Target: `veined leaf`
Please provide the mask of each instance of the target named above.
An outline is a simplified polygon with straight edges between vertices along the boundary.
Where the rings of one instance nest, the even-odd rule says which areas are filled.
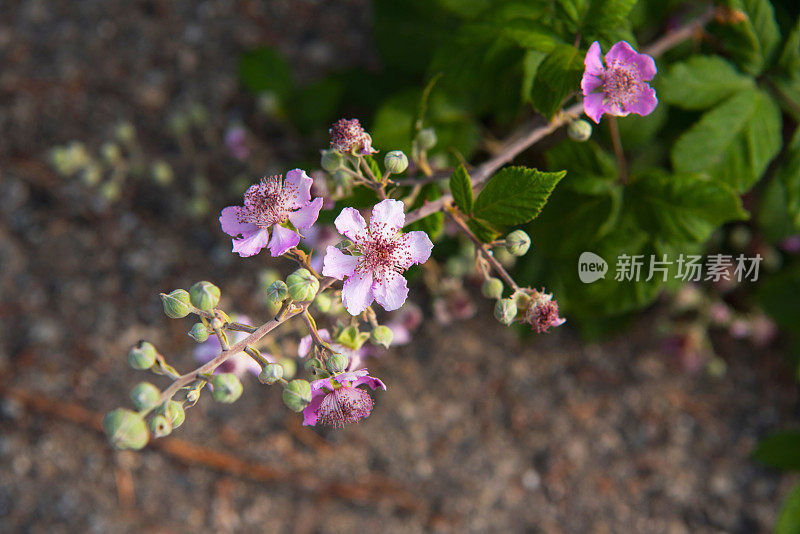
[[[728,0],[724,2],[733,10],[743,13],[747,17],[742,20],[727,23],[716,28],[726,48],[739,65],[747,72],[753,74],[760,74],[770,61],[780,40],[780,33],[778,25],[775,19],[774,8],[769,0]]]
[[[503,225],[513,225],[526,223],[536,217],[546,202],[555,186],[565,175],[567,171],[555,172],[541,172],[537,170],[523,167],[506,167],[498,172],[487,184],[483,189],[476,200],[473,210],[473,215],[494,224]]]
[[[584,54],[576,48],[568,45],[558,45],[548,54],[539,66],[534,81],[531,96],[534,107],[548,118],[553,116],[560,107],[562,102],[568,94],[580,86],[580,82],[584,67]]]
[[[473,188],[471,180],[463,164],[461,164],[455,169],[450,178],[449,182],[451,193],[458,208],[465,214],[470,214],[472,210],[474,201],[473,196]]]
[[[669,104],[685,109],[704,109],[712,106],[736,93],[754,86],[753,78],[741,74],[729,63],[718,56],[693,56],[686,61],[673,65],[659,81],[658,90],[658,95],[661,100]]]

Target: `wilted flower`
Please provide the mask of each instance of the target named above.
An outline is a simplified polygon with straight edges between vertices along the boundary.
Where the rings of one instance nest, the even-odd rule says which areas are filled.
[[[313,180],[300,168],[288,172],[285,181],[281,175],[265,178],[248,189],[244,196],[244,206],[229,206],[222,210],[220,221],[223,231],[234,237],[233,242],[233,252],[237,252],[242,257],[252,256],[268,245],[272,256],[280,256],[299,243],[300,237],[295,228],[305,229],[310,228],[317,218],[324,199],[318,197],[311,201],[310,190]],[[272,227],[272,239],[268,232]]]
[[[356,371],[341,373],[328,378],[317,380],[311,383],[312,397],[311,402],[303,409],[304,425],[312,426],[318,423],[339,428],[343,427],[347,423],[356,422],[370,415],[373,405],[373,400],[366,390],[357,388],[364,383],[374,390],[378,388],[385,390],[387,386],[379,379],[371,377],[366,369],[361,369]]]
[[[258,363],[245,353],[239,353],[230,357],[213,371],[216,373],[231,373],[241,378],[247,372],[257,375],[261,372],[261,368]],[[194,350],[193,355],[195,360],[199,363],[204,364],[216,357],[222,350],[218,339],[214,334],[204,342],[197,345]],[[230,345],[234,344],[246,338],[248,334],[244,332],[234,331],[227,331],[228,340]],[[238,316],[236,320],[243,323],[249,323],[249,318],[245,316]],[[261,353],[267,360],[272,361],[270,354]]]
[[[349,360],[348,371],[359,369],[362,365],[365,352],[363,348],[355,350],[333,342],[331,335],[327,329],[321,327],[318,331],[319,337],[330,345],[334,352],[345,355]],[[300,340],[298,347],[298,357],[303,358],[309,355],[313,346],[313,340],[311,336],[307,335]]]
[[[542,292],[535,298],[525,312],[524,321],[531,325],[533,330],[538,333],[545,333],[552,327],[556,327],[561,325],[567,320],[559,317],[559,312],[557,302],[552,298],[552,294],[546,294]]]
[[[378,152],[371,145],[372,141],[371,136],[365,132],[358,119],[340,119],[329,129],[330,139],[330,145],[332,149],[345,154],[349,154],[366,155]]]
[[[632,112],[641,115],[648,115],[655,109],[657,102],[655,90],[646,83],[654,77],[657,71],[654,59],[646,54],[639,54],[625,41],[616,42],[605,56],[605,67],[602,60],[600,44],[595,41],[590,47],[585,59],[586,68],[581,83],[584,99],[585,114],[598,124],[603,113],[618,116],[625,116]]]
[[[388,312],[402,307],[408,295],[407,280],[400,274],[412,265],[424,263],[430,256],[433,244],[425,232],[413,231],[405,234],[400,231],[405,222],[404,204],[399,200],[387,199],[378,203],[373,209],[369,227],[359,212],[353,208],[344,208],[335,221],[336,229],[351,240],[360,255],[347,255],[334,246],[328,246],[323,266],[323,275],[341,279],[346,278],[342,292],[343,303],[350,315],[359,315],[375,300]]]

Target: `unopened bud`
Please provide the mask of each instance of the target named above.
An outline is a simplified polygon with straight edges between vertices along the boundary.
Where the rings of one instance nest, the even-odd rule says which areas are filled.
[[[419,131],[416,140],[418,145],[421,150],[428,150],[432,148],[436,145],[437,141],[437,136],[433,128],[426,128]]]
[[[402,151],[398,150],[387,152],[384,158],[385,170],[391,174],[399,174],[405,171],[408,167],[408,158]]]
[[[306,269],[302,268],[287,276],[286,282],[288,289],[289,295],[293,300],[301,302],[312,300],[316,294],[319,288],[319,280],[310,272]]]
[[[497,300],[494,310],[494,315],[497,320],[504,324],[508,325],[512,323],[517,314],[517,307],[513,299],[508,298]]]
[[[287,384],[283,391],[283,399],[285,404],[292,410],[296,412],[301,412],[311,401],[311,389],[310,385],[307,381],[300,379],[296,379]]]
[[[329,371],[334,374],[344,372],[348,368],[349,364],[349,358],[343,354],[334,354],[327,360],[326,364]]]
[[[154,437],[159,438],[164,437],[168,435],[172,432],[172,427],[169,421],[165,415],[155,415],[150,422],[150,429],[154,436]]]
[[[344,159],[341,153],[335,150],[322,150],[320,163],[322,168],[326,171],[331,173],[335,172],[343,167]]]
[[[501,299],[504,287],[502,282],[499,278],[491,277],[485,280],[481,288],[481,291],[484,297],[492,299]]]
[[[103,420],[103,425],[108,439],[111,445],[118,449],[132,449],[137,450],[143,448],[147,443],[149,436],[146,423],[143,417],[130,409],[118,408],[108,413]]]
[[[283,369],[283,378],[287,380],[291,380],[295,376],[297,372],[297,363],[295,359],[291,358],[280,358],[280,364]]]
[[[267,297],[270,303],[275,304],[279,304],[283,302],[287,297],[289,293],[287,284],[281,280],[275,280],[267,289]]]
[[[530,238],[527,233],[521,230],[515,230],[506,237],[506,248],[513,256],[523,256],[528,252],[531,243]]]
[[[134,405],[138,410],[144,410],[149,409],[156,405],[160,397],[160,390],[154,385],[148,382],[141,382],[135,386],[131,392],[131,398]]]
[[[189,292],[192,305],[201,310],[209,312],[213,310],[218,304],[220,297],[220,291],[218,287],[207,281],[202,281],[195,284],[190,288]]]
[[[592,125],[586,120],[578,119],[580,120],[574,120],[570,122],[567,129],[570,139],[580,142],[585,142],[592,136]]]
[[[212,395],[217,402],[226,403],[233,403],[241,396],[243,389],[241,382],[233,373],[223,373],[215,375],[212,381],[213,390]]]
[[[265,365],[258,377],[258,380],[263,384],[271,385],[279,381],[284,376],[284,370],[282,365],[275,363]]]
[[[371,331],[370,336],[370,340],[372,344],[385,346],[385,348],[389,348],[393,340],[394,336],[394,332],[388,327],[384,325],[378,325]]]
[[[134,347],[129,351],[128,358],[129,365],[133,368],[139,370],[145,370],[150,368],[156,363],[157,352],[154,346],[148,342],[142,340],[138,345]]]
[[[165,416],[169,422],[173,430],[181,426],[185,420],[185,411],[181,402],[169,400],[159,408],[157,413]]]
[[[164,311],[167,316],[174,319],[186,317],[191,311],[191,301],[189,293],[182,289],[176,289],[170,293],[161,295]]]
[[[203,323],[195,323],[188,333],[189,338],[190,337],[198,343],[202,343],[206,341],[209,337],[209,332],[207,327]]]
[[[343,329],[336,338],[336,342],[350,349],[355,350],[361,348],[370,335],[369,333],[359,331],[357,327],[351,325]]]
[[[512,298],[518,310],[527,310],[531,305],[532,300],[530,296],[526,293],[522,291],[518,291],[513,294],[511,298]]]

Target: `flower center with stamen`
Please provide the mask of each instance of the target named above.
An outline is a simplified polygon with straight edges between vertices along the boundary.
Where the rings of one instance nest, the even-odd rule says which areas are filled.
[[[635,69],[628,65],[618,62],[614,62],[606,71],[603,77],[605,97],[612,103],[617,105],[626,106],[635,102],[639,93],[639,87],[642,83],[638,73]]]
[[[272,225],[285,222],[289,214],[295,206],[299,193],[296,187],[286,184],[281,175],[261,179],[259,183],[252,185],[246,192],[244,196],[244,205],[238,214],[239,222],[256,224],[259,228],[267,228]]]
[[[362,389],[343,386],[326,395],[320,405],[318,421],[322,424],[340,428],[346,424],[356,422],[370,414],[373,407],[373,401],[369,394]]]
[[[360,273],[372,272],[376,282],[380,283],[384,281],[390,272],[400,272],[404,270],[402,265],[411,264],[411,257],[407,234],[396,234],[386,239],[384,230],[380,228],[357,244],[362,255],[356,267],[356,271]]]

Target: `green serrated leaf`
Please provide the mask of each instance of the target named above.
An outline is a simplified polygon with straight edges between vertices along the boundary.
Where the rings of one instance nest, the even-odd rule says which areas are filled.
[[[591,40],[600,38],[612,43],[619,40],[622,34],[628,31],[630,27],[629,16],[638,0],[590,0],[588,9],[583,19],[582,32]]]
[[[495,229],[488,223],[474,218],[469,218],[466,223],[470,229],[481,242],[486,243],[490,243],[499,238],[500,232]]]
[[[626,190],[626,203],[631,207],[640,226],[656,238],[675,244],[686,242],[704,242],[716,228],[727,221],[747,219],[747,213],[743,210],[740,197],[728,187],[696,174],[679,174],[673,175],[659,171],[653,171],[632,181]]]
[[[379,179],[383,175],[379,165],[373,156],[369,155],[362,156],[375,177]]]
[[[567,171],[553,172],[541,172],[537,170],[523,167],[506,167],[498,172],[485,186],[476,200],[472,211],[474,216],[497,225],[514,225],[526,223],[537,216],[545,204],[556,185],[565,175]]]
[[[406,231],[420,230],[426,232],[433,241],[439,236],[443,228],[444,222],[444,213],[439,211],[425,217],[417,221],[406,227]],[[429,183],[423,187],[410,209],[412,210],[421,207],[425,201],[430,201],[435,200],[441,197],[441,191],[439,187],[436,183]]]
[[[471,180],[463,164],[460,164],[454,171],[450,177],[449,183],[450,189],[457,207],[465,214],[470,214],[472,210],[474,201],[473,196],[473,188]]]
[[[727,23],[717,27],[717,32],[721,37],[724,45],[736,62],[747,72],[753,74],[760,74],[771,60],[780,40],[780,31],[775,18],[774,8],[769,0],[726,0],[725,4],[729,7],[746,15],[745,19],[740,21]]]
[[[584,54],[576,48],[566,45],[558,45],[548,54],[539,66],[533,84],[531,95],[532,105],[541,113],[550,119],[559,109],[564,99],[579,86],[584,68]]]
[[[686,61],[675,64],[660,78],[658,86],[658,96],[662,101],[684,109],[704,109],[712,106],[736,93],[754,86],[753,78],[741,74],[729,63],[718,56],[693,56]]]
[[[796,534],[800,533],[800,483],[798,483],[783,503],[775,525],[774,534]]]
[[[706,171],[738,192],[745,192],[759,179],[769,163],[781,149],[781,111],[768,94],[761,91],[748,89],[738,93],[703,115],[700,120],[678,138],[672,149],[671,158],[675,170],[681,173],[689,173]]]
[[[753,455],[753,459],[766,466],[783,470],[800,470],[800,432],[796,431],[786,431],[775,433],[763,439],[758,445]]]
[[[239,63],[239,76],[242,82],[250,91],[257,93],[272,91],[280,97],[286,97],[291,93],[293,83],[290,69],[285,60],[274,49],[263,47],[242,53]]]

